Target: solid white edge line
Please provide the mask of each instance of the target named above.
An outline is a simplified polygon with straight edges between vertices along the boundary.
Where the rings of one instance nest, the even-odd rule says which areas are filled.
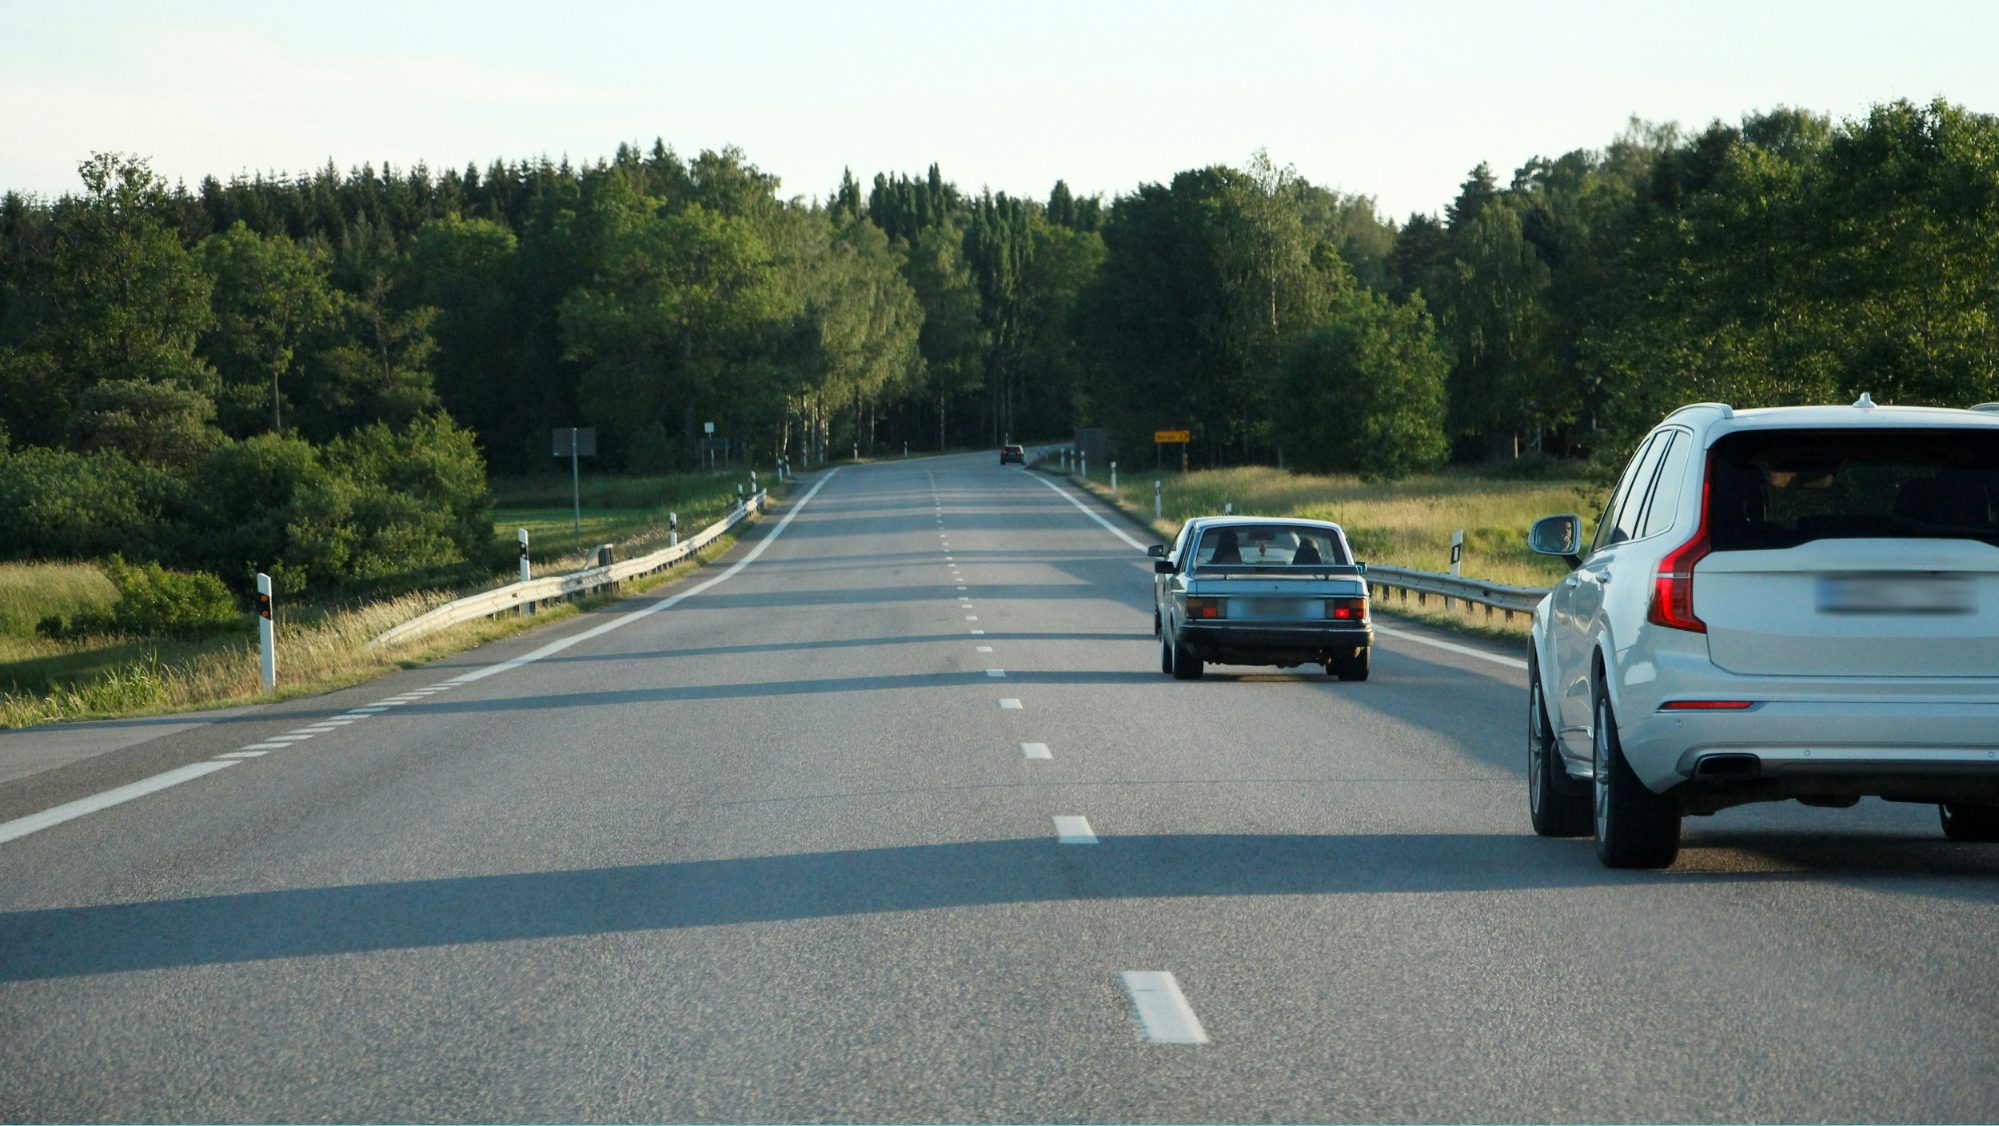
[[[95,795],[0,824],[0,844],[94,812],[144,796],[238,764],[239,760],[210,761],[191,764]]]
[[[449,683],[465,684],[539,661],[583,642],[605,634],[648,616],[668,609],[733,577],[752,563],[780,537],[794,518],[841,469],[837,467],[830,470],[799,499],[765,537],[758,541],[744,557],[719,574],[680,593],[612,619],[597,626],[543,646],[519,657],[474,670],[453,678]]]
[[[1134,539],[1087,506],[1075,496],[1048,479],[1037,475],[1036,479],[1073,505],[1080,511],[1133,548],[1143,552],[1148,546]]]
[[[1151,1043],[1208,1044],[1209,1038],[1196,1015],[1186,1000],[1173,974],[1165,971],[1123,971],[1119,977],[1133,1005],[1140,1025],[1142,1038]]]
[[[246,750],[268,750],[285,748],[290,746],[290,743],[271,742],[262,742],[245,745],[239,749]]]
[[[1095,845],[1099,842],[1084,816],[1062,815],[1054,815],[1052,819],[1057,837],[1058,843],[1072,845]]]
[[[1037,742],[1022,742],[1020,746],[1025,758],[1046,760],[1053,758],[1048,744]]]
[[[1527,668],[1527,662],[1523,659],[1496,654],[1469,647],[1409,633],[1377,624],[1374,631],[1379,635],[1386,635],[1402,640],[1411,641],[1523,671]]]

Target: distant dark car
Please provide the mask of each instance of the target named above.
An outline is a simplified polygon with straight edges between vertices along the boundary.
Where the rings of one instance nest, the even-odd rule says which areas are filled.
[[[1000,465],[1019,464],[1024,466],[1026,461],[1024,448],[1017,444],[1008,444],[1002,446],[999,457]]]

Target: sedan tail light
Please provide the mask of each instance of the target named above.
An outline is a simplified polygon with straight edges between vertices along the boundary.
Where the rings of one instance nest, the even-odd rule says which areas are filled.
[[[1191,619],[1219,619],[1224,618],[1225,599],[1219,598],[1189,597],[1186,601],[1187,616]]]
[[[1326,619],[1331,620],[1365,623],[1368,619],[1368,599],[1364,596],[1357,597],[1338,597],[1328,599],[1326,603]]]

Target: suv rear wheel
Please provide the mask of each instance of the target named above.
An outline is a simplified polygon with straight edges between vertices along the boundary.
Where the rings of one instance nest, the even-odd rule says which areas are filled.
[[[1607,693],[1599,682],[1596,692],[1593,737],[1594,759],[1593,804],[1595,837],[1599,861],[1609,868],[1657,868],[1669,866],[1676,857],[1679,844],[1681,814],[1677,800],[1653,793],[1640,781],[1625,760]]]
[[[1584,836],[1591,832],[1591,794],[1569,777],[1547,717],[1536,655],[1530,650],[1528,665],[1528,776],[1530,820],[1537,835],[1556,838]]]
[[[1944,803],[1939,806],[1941,827],[1946,837],[1954,841],[1977,842],[1999,842],[1999,807],[1967,803]]]

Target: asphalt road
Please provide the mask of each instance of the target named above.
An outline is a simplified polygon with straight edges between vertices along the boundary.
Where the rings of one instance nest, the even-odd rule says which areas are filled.
[[[1522,672],[1512,663],[1427,644],[1414,626],[1382,639],[1369,683],[1224,666],[1189,684],[1159,674],[1145,558],[1043,481],[983,455],[841,469],[734,549],[742,569],[652,613],[675,588],[348,691],[260,708],[0,784],[0,823],[251,747],[266,751],[172,787],[0,843],[0,1120],[1783,1120],[1993,1121],[1999,1103],[1999,848],[1944,842],[1931,809],[1868,802],[1848,811],[1753,806],[1690,822],[1680,863],[1657,874],[1601,870],[1586,843],[1536,840],[1526,826]]]

